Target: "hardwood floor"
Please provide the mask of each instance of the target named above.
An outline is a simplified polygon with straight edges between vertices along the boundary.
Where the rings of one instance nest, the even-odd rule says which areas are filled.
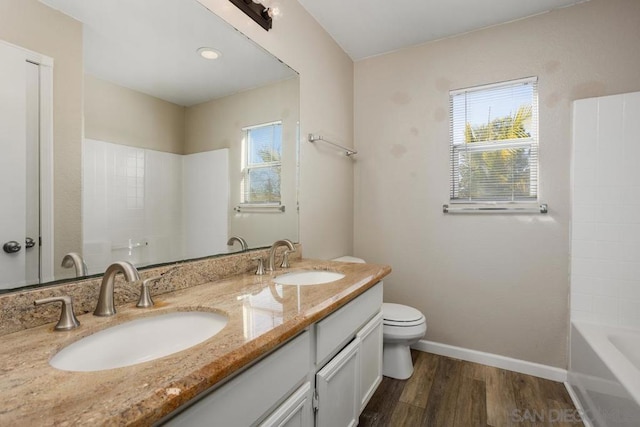
[[[366,427],[398,426],[461,427],[490,426],[494,427],[513,426],[519,427],[532,426],[574,427],[583,425],[577,412],[563,384],[518,373],[423,352],[411,351],[414,362],[414,374],[409,380],[397,380],[385,377],[359,419],[359,425]]]

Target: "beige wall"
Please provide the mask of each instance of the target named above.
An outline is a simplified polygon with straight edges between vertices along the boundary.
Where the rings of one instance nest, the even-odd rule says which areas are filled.
[[[356,165],[355,254],[374,262],[392,264],[394,271],[385,281],[385,300],[413,305],[425,313],[429,327],[425,339],[564,368],[567,362],[569,267],[571,100],[640,89],[640,2],[633,0],[593,0],[583,4],[519,21],[361,61],[355,65],[355,98],[356,148],[360,151]],[[448,202],[449,179],[448,90],[529,76],[539,76],[540,122],[540,201],[549,204],[549,215],[442,215],[442,205]]]
[[[230,185],[229,216],[229,235],[244,236],[250,247],[271,245],[276,239],[287,238],[298,241],[298,217],[296,209],[296,143],[299,112],[299,78],[294,78],[282,82],[243,92],[187,108],[186,113],[186,125],[185,154],[189,154],[223,148],[229,148]],[[282,120],[283,142],[281,188],[282,202],[286,209],[284,213],[235,213],[232,209],[240,203],[240,188],[242,176],[241,163],[243,128],[249,126]]]
[[[82,247],[81,222],[81,178],[82,98],[83,73],[82,68],[82,28],[80,23],[43,5],[36,0],[0,0],[0,39],[50,57],[54,59],[53,101],[54,105],[53,125],[54,129],[54,196],[56,200],[54,208],[54,261],[56,277],[64,277],[69,275],[69,270],[60,269],[59,264],[64,254]]]
[[[300,130],[300,240],[303,244],[305,257],[328,258],[353,252],[353,162],[338,151],[332,150],[306,142],[306,134],[311,133],[321,133],[344,145],[353,146],[353,62],[296,0],[281,0],[283,16],[274,22],[274,28],[267,33],[227,0],[198,0],[203,4],[245,34],[300,73]]]
[[[84,137],[102,141],[178,154],[184,154],[185,117],[185,108],[181,106],[135,91],[89,75],[85,75],[84,84]]]

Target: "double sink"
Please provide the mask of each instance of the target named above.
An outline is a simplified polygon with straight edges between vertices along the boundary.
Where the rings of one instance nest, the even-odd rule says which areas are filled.
[[[134,365],[167,356],[192,347],[216,335],[227,325],[228,317],[220,313],[205,311],[178,311],[133,320],[99,331],[65,347],[53,356],[49,363],[55,368],[67,371],[85,372],[105,370]],[[327,284],[345,278],[344,274],[323,270],[304,270],[279,275],[273,279],[276,284],[303,286]]]

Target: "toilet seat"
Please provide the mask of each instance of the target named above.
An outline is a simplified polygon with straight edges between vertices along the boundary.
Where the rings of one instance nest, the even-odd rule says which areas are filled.
[[[388,326],[401,327],[411,327],[418,326],[425,323],[425,317],[420,311],[412,307],[399,304],[389,303],[383,303],[382,313],[383,311],[383,324]]]

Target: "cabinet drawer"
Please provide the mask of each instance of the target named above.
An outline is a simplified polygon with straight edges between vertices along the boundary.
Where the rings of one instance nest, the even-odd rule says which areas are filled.
[[[285,397],[297,386],[303,383],[308,374],[310,359],[310,333],[306,331],[256,364],[246,370],[219,388],[202,398],[167,422],[168,426],[196,426],[209,425],[232,426],[251,426]]]
[[[383,294],[383,284],[380,282],[373,287],[326,318],[317,323],[316,328],[317,345],[316,350],[316,362],[317,366],[321,366],[325,363],[353,338],[358,330],[381,309]]]

